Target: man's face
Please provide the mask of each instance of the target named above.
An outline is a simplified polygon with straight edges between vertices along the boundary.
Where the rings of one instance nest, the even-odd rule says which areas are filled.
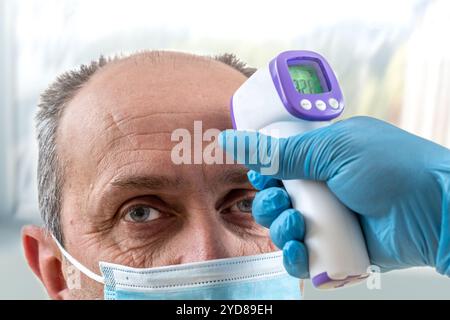
[[[103,261],[140,268],[145,268],[269,252],[275,249],[268,237],[267,230],[256,224],[251,217],[251,202],[255,191],[247,181],[245,168],[237,165],[175,164],[171,161],[171,151],[176,142],[171,142],[171,133],[178,128],[187,128],[193,134],[194,121],[202,120],[203,131],[213,127],[222,130],[230,127],[229,106],[230,97],[247,78],[235,70],[219,62],[209,61],[178,54],[167,54],[155,59],[141,56],[110,64],[96,74],[68,105],[62,117],[58,131],[57,145],[65,176],[61,217],[64,236],[64,245],[67,251],[92,271],[99,273],[98,262]],[[102,298],[104,287],[82,276],[81,289],[70,290],[69,297]]]

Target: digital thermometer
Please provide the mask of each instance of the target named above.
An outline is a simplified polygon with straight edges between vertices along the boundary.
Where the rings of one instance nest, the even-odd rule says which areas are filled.
[[[319,54],[309,51],[287,51],[281,53],[270,62],[268,66],[258,70],[236,91],[231,101],[231,116],[235,129],[258,131],[265,134],[283,138],[300,134],[329,124],[329,120],[336,118],[343,112],[344,106],[343,96],[336,77],[326,60]],[[367,277],[370,264],[362,232],[356,216],[348,208],[344,206],[328,188],[325,182],[302,180],[284,180],[283,183],[291,199],[292,205],[304,215],[306,227],[305,241],[308,251],[310,273],[314,287],[322,289],[338,288],[361,281]]]

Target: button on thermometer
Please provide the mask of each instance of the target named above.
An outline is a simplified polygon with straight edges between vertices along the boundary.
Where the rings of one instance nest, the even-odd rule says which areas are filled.
[[[335,75],[326,60],[319,54],[309,51],[287,51],[281,53],[271,61],[268,66],[258,70],[236,91],[231,101],[231,115],[235,129],[256,131],[281,138],[297,135],[329,124],[329,120],[336,118],[343,112],[344,106],[343,96]],[[291,199],[292,205],[304,215],[306,227],[305,241],[308,251],[310,273],[314,287],[322,289],[337,288],[356,283],[367,278],[370,264],[362,232],[356,216],[348,208],[344,206],[328,188],[326,183],[306,180],[285,180],[283,183]]]

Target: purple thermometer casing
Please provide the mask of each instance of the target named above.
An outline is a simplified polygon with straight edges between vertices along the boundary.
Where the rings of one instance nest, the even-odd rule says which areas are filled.
[[[298,118],[311,121],[325,121],[333,119],[339,116],[342,112],[344,107],[343,96],[335,74],[326,60],[320,55],[311,51],[303,51],[290,51],[282,52],[269,63],[270,73],[275,87],[281,100],[289,113]],[[316,69],[322,86],[325,92],[314,94],[303,94],[298,92],[289,73],[289,66],[300,65],[310,65]],[[310,101],[312,106],[310,110],[306,110],[300,106],[303,99]],[[323,101],[326,106],[325,110],[319,110],[316,106],[317,101]],[[338,104],[338,108],[333,108],[328,104],[331,99],[337,100]]]
[[[325,121],[333,119],[337,117],[342,113],[344,108],[343,95],[337,80],[336,76],[327,61],[320,55],[314,52],[301,50],[302,51],[290,51],[282,52],[269,63],[269,69],[275,87],[281,100],[289,113],[295,117],[305,120],[314,121]],[[296,64],[310,65],[316,69],[321,85],[325,92],[316,94],[303,94],[298,92],[295,87],[288,68]],[[320,287],[328,283],[332,283],[336,288],[344,285],[359,277],[359,275],[351,276],[340,281],[333,280],[328,276],[327,271],[313,277],[312,282],[315,287]],[[311,103],[311,109],[307,110],[301,107],[301,101],[305,99]],[[324,102],[326,106],[325,110],[320,110],[314,106],[319,101]],[[329,104],[330,99],[335,99],[338,103],[338,108],[332,108]]]

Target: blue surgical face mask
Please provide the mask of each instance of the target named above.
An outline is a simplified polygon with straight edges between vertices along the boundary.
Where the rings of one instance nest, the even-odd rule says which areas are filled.
[[[221,299],[226,300],[237,299],[241,300],[256,299],[268,300],[273,299],[301,299],[300,280],[287,274],[283,266],[281,251],[257,255],[222,259],[153,268],[135,268],[104,262],[99,263],[102,276],[94,273],[81,264],[65,251],[59,243],[55,240],[65,258],[74,266],[91,279],[104,284],[104,298],[109,300],[122,299],[144,299],[148,300],[161,299],[185,300],[194,299]]]

